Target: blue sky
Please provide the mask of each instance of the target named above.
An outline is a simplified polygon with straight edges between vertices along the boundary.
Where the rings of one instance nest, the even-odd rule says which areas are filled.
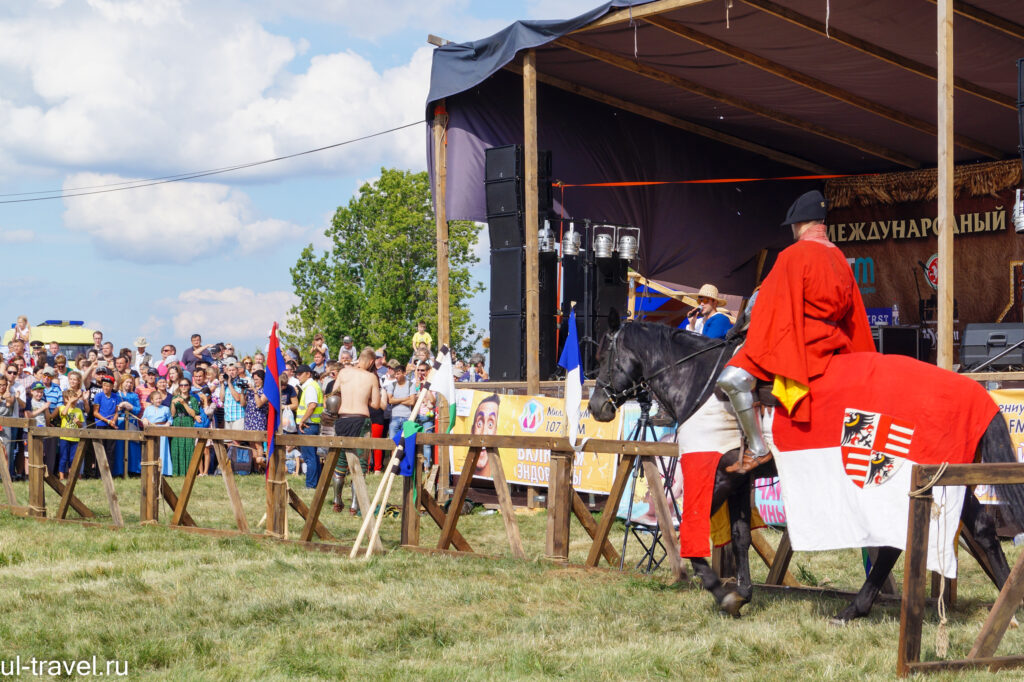
[[[423,115],[430,65],[429,32],[457,41],[483,38],[519,18],[566,18],[597,5],[600,0],[434,0],[387,0],[370,4],[362,0],[6,0],[0,8],[0,192],[0,202],[24,197],[9,195],[92,186],[235,165],[328,145],[418,120]],[[5,329],[21,313],[35,322],[47,319],[80,319],[103,330],[118,348],[145,334],[152,344],[185,344],[193,331],[249,349],[262,344],[273,319],[283,323],[293,299],[289,270],[306,244],[326,245],[322,234],[337,206],[347,203],[360,184],[377,176],[381,166],[425,170],[424,131],[417,128],[252,170],[133,190],[26,203],[0,203],[1,288],[0,323]],[[487,327],[486,292],[472,303],[476,325]],[[486,244],[481,244],[482,264],[474,273],[486,285]]]

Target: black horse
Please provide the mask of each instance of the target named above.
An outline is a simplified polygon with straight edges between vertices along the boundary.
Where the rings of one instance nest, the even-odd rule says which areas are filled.
[[[592,414],[598,421],[610,421],[621,404],[643,390],[649,390],[665,410],[681,424],[707,400],[714,400],[714,380],[743,339],[739,334],[721,341],[661,325],[638,322],[623,324],[614,313],[610,318],[610,330],[601,341],[598,352],[600,363],[597,385],[588,404]],[[714,513],[722,504],[728,504],[731,517],[732,549],[737,573],[735,587],[724,585],[705,559],[695,557],[691,562],[705,589],[711,592],[722,610],[736,617],[752,595],[748,558],[750,543],[750,486],[754,477],[775,476],[774,463],[769,463],[748,474],[731,473],[727,469],[737,458],[739,452],[733,451],[721,457],[716,474],[711,507]],[[961,519],[987,557],[994,583],[1001,590],[1010,570],[996,534],[994,520],[972,494],[966,494]],[[835,621],[844,623],[868,614],[901,551],[895,548],[880,548],[867,580],[851,603],[836,616]],[[975,462],[1017,462],[1004,418],[998,413],[987,428],[979,444]],[[1024,486],[998,486],[997,491],[1012,519],[1019,522],[1024,519]]]

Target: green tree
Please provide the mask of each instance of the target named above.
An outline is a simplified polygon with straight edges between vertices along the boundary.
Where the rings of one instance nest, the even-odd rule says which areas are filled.
[[[382,168],[379,180],[364,184],[347,205],[338,208],[326,233],[334,245],[329,251],[318,254],[310,243],[290,270],[299,303],[289,311],[287,340],[307,349],[315,332],[322,332],[333,350],[337,348],[342,335],[349,334],[359,343],[378,347],[386,343],[391,354],[404,359],[412,352],[411,341],[418,320],[424,320],[436,343],[437,295],[436,235],[428,174]],[[469,268],[479,261],[474,252],[480,226],[470,221],[449,221],[449,258],[450,324],[452,346],[460,356],[466,356],[480,339],[480,331],[471,322],[468,300],[484,287],[471,279]]]

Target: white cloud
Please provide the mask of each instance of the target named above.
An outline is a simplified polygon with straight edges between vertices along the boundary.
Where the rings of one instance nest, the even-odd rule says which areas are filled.
[[[64,224],[70,230],[83,233],[104,249],[107,257],[138,258],[160,253],[160,260],[180,263],[220,255],[237,247],[245,254],[256,252],[273,240],[295,239],[305,235],[305,228],[277,219],[255,219],[248,195],[240,190],[216,183],[180,182],[152,186],[134,190],[100,193],[76,197],[65,201]],[[128,180],[119,176],[79,173],[68,177],[64,184],[68,188],[118,183]]]
[[[526,0],[527,15],[533,19],[553,20],[560,19],[571,19],[597,7],[601,4],[600,0]]]
[[[171,319],[174,338],[187,338],[197,331],[210,341],[226,340],[239,344],[266,339],[272,324],[275,320],[283,324],[289,308],[297,303],[297,299],[293,293],[288,291],[255,292],[247,287],[235,287],[221,290],[207,289],[194,289],[183,291],[174,299],[161,302],[162,308]]]
[[[381,71],[351,49],[313,57],[306,72],[295,74],[287,70],[308,43],[272,33],[258,23],[254,10],[240,3],[179,2],[175,0],[91,0],[50,9],[43,5],[22,5],[0,24],[0,156],[11,159],[7,172],[56,166],[75,169],[130,168],[144,176],[224,166],[275,157],[346,140],[422,118],[429,76],[431,48],[423,46],[403,65]],[[294,160],[271,164],[231,175],[277,176],[306,171],[355,172],[385,164],[423,169],[425,150],[422,126]],[[402,8],[429,4],[404,0],[401,8],[390,3],[306,3],[310,13],[338,11],[341,6],[377,17],[376,28],[399,16],[409,21]]]
[[[35,236],[33,231],[25,229],[14,229],[6,230],[0,229],[0,244],[22,244],[34,241]]]

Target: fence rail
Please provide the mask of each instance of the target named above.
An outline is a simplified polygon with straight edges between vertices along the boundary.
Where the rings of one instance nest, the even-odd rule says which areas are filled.
[[[264,442],[265,432],[181,427],[151,426],[135,431],[103,429],[65,429],[35,426],[32,419],[0,418],[0,426],[25,429],[29,495],[28,506],[18,504],[8,472],[7,453],[0,448],[0,464],[8,505],[0,505],[16,513],[41,519],[65,520],[72,509],[85,520],[95,520],[97,514],[74,494],[86,454],[94,453],[114,526],[124,527],[121,507],[102,443],[110,441],[142,443],[139,508],[141,524],[158,523],[161,499],[171,508],[170,526],[198,530],[199,526],[187,511],[205,444],[210,441],[223,476],[227,496],[239,532],[251,534],[228,456],[227,444],[251,444]],[[442,529],[438,549],[473,550],[456,528],[480,448],[551,450],[546,556],[556,561],[567,562],[570,514],[576,515],[594,543],[586,564],[596,566],[602,557],[617,566],[618,554],[606,538],[616,514],[605,514],[599,524],[570,484],[574,451],[565,437],[440,434],[417,434],[417,468],[422,460],[422,446],[467,447],[470,453],[456,489],[456,496],[446,513],[420,476],[404,480],[401,545],[418,548],[420,509]],[[286,511],[289,506],[305,521],[299,540],[339,542],[319,520],[338,457],[347,457],[360,509],[372,514],[363,471],[353,451],[359,449],[394,450],[395,444],[389,439],[313,435],[277,434],[266,481],[266,526],[263,534],[286,539]],[[675,444],[591,439],[582,448],[583,452],[621,455],[608,509],[616,509],[635,457],[640,457],[654,470],[653,456],[677,457]],[[308,502],[286,484],[285,450],[304,446],[326,448],[327,454],[319,484]],[[161,470],[159,438],[191,438],[195,443],[190,465],[176,491]],[[43,450],[44,438],[79,438],[67,481],[63,482],[45,468]],[[525,556],[500,458],[493,458],[494,479],[512,552],[517,556]],[[669,544],[677,542],[667,504],[656,506],[663,535]],[[675,576],[683,575],[677,550],[669,550]],[[46,507],[47,486],[60,497],[55,509]],[[651,476],[652,488],[661,488],[660,476]],[[665,496],[654,490],[654,500],[665,502]],[[384,551],[378,538],[374,549]],[[438,489],[447,490],[446,481]]]
[[[1017,559],[966,659],[921,662],[921,640],[925,600],[926,567],[930,517],[933,501],[931,486],[998,484],[1024,484],[1024,463],[994,464],[962,464],[945,466],[913,465],[911,489],[923,492],[911,496],[904,567],[904,583],[897,662],[897,672],[902,677],[912,673],[987,667],[991,670],[1024,666],[1024,655],[993,657],[1024,595],[1024,553]]]

